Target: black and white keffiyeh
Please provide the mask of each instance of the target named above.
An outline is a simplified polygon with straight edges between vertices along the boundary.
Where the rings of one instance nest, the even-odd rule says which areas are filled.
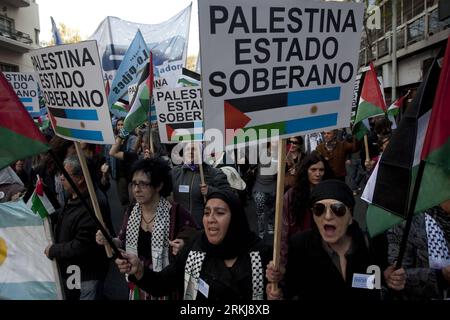
[[[446,266],[450,265],[450,258],[449,249],[443,232],[441,228],[434,218],[430,214],[425,214],[426,230],[427,234],[428,246],[428,250],[429,262],[430,268],[437,269],[441,269]]]
[[[169,236],[170,212],[172,205],[165,198],[161,197],[156,210],[156,215],[153,227],[151,246],[152,258],[152,269],[157,272],[161,271],[166,266],[169,264]],[[131,212],[126,231],[126,251],[137,255],[138,238],[142,215],[142,208],[140,204],[136,203]]]
[[[185,265],[184,286],[184,293],[183,300],[195,300],[197,296],[200,274],[206,254],[205,252],[197,251],[190,251]],[[252,273],[252,300],[263,300],[264,283],[263,280],[263,271],[260,253],[257,251],[252,251],[250,254]]]

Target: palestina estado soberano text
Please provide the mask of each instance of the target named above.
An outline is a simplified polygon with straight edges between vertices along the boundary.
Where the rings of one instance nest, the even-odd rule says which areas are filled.
[[[263,66],[270,61],[277,63],[288,63],[294,61],[310,61],[318,59],[331,60],[336,57],[339,49],[338,40],[332,35],[336,33],[357,32],[355,13],[351,10],[308,8],[303,9],[294,7],[287,10],[283,7],[271,7],[266,21],[259,20],[258,7],[252,7],[251,14],[245,14],[241,6],[235,7],[234,12],[229,12],[225,6],[213,6],[210,11],[210,31],[213,36],[219,28],[225,28],[227,34],[239,33],[241,36],[235,39],[234,53],[234,61],[237,67],[253,64],[261,64],[261,68],[253,68],[251,72],[241,69],[236,69],[227,80],[225,73],[221,71],[212,72],[209,76],[208,80],[213,87],[209,91],[212,96],[219,97],[226,94],[227,88],[235,94],[241,94],[251,88],[253,92],[299,87],[307,87],[312,84],[319,85],[335,83],[337,78],[342,84],[352,80],[355,71],[351,62],[324,64],[319,71],[319,66],[314,64],[307,68],[301,65],[275,66],[269,69]],[[246,38],[245,34],[259,34],[271,33],[271,37],[251,38]],[[306,31],[312,35],[304,38],[288,37],[285,34],[292,35]],[[323,39],[313,36],[319,33],[328,33],[327,37]],[[244,79],[244,86],[238,87],[235,82]],[[272,36],[279,33],[280,37]]]
[[[47,104],[52,105],[69,105],[73,107],[83,107],[90,106],[101,107],[104,102],[104,98],[101,92],[97,90],[89,90],[69,91],[65,89],[75,88],[83,88],[85,85],[85,79],[83,73],[79,70],[70,71],[71,68],[77,68],[89,66],[95,66],[94,58],[93,60],[88,49],[85,48],[81,49],[68,50],[62,49],[59,51],[52,52],[31,57],[33,65],[37,71],[48,71],[65,69],[69,71],[47,72],[43,74],[38,74],[44,91],[44,98]],[[45,89],[52,89],[51,91]]]

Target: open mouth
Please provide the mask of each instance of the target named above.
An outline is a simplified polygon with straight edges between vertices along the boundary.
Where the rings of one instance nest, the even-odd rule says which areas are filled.
[[[335,234],[336,228],[335,226],[329,224],[325,224],[323,228],[324,228],[325,234],[328,236],[333,236]]]
[[[212,235],[214,235],[218,233],[219,231],[219,229],[214,227],[209,228],[207,229],[209,234]]]

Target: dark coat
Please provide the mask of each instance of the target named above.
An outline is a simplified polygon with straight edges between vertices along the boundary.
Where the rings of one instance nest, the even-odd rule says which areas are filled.
[[[172,169],[173,197],[174,201],[180,204],[184,208],[192,214],[196,223],[203,228],[202,220],[204,207],[204,200],[200,190],[200,186],[201,182],[199,170],[193,171],[181,165],[180,165]],[[203,164],[205,182],[208,186],[208,193],[212,192],[216,189],[230,188],[226,175],[219,169],[214,168],[206,164]],[[189,192],[180,192],[180,186],[183,185],[189,186]]]
[[[55,239],[54,243],[49,250],[49,256],[51,259],[55,258],[58,263],[61,273],[62,278],[65,279],[71,274],[67,274],[67,267],[71,265],[76,265],[80,267],[81,273],[81,281],[103,279],[106,274],[108,266],[108,261],[103,247],[96,244],[95,235],[98,228],[96,224],[83,205],[80,199],[76,199],[67,202],[62,211],[54,215],[56,222],[54,237]],[[84,198],[89,201],[87,193]]]
[[[204,280],[209,286],[209,294],[207,299],[199,290],[196,300],[224,301],[223,300],[252,300],[252,274],[251,261],[249,253],[252,251],[259,251],[262,260],[263,274],[267,264],[271,258],[271,252],[259,240],[251,246],[249,250],[239,256],[238,257],[232,268],[227,268],[222,260],[207,254],[204,260],[200,274],[200,279]],[[202,251],[201,246],[201,233],[189,244],[185,246],[177,257],[175,261],[160,272],[154,272],[149,269],[145,269],[144,275],[139,282],[133,275],[128,278],[137,284],[141,288],[155,296],[164,296],[176,289],[183,293],[185,265],[190,251]]]
[[[294,235],[291,239],[289,246],[288,260],[286,270],[286,297],[289,299],[319,299],[323,300],[350,299],[377,299],[380,295],[380,290],[375,290],[352,288],[353,273],[359,273],[366,274],[367,268],[372,264],[368,250],[362,232],[354,220],[352,226],[348,228],[352,235],[353,243],[353,253],[347,254],[346,281],[333,263],[329,255],[323,247],[320,234],[316,227],[308,231]]]

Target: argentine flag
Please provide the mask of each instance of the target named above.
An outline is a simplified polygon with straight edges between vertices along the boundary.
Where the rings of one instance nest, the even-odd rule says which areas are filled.
[[[45,256],[44,251],[49,243],[46,236],[44,228],[44,222],[40,216],[32,212],[22,200],[15,202],[0,203],[0,299],[29,300],[54,300],[60,298],[57,288],[57,275],[52,265],[52,261]]]

